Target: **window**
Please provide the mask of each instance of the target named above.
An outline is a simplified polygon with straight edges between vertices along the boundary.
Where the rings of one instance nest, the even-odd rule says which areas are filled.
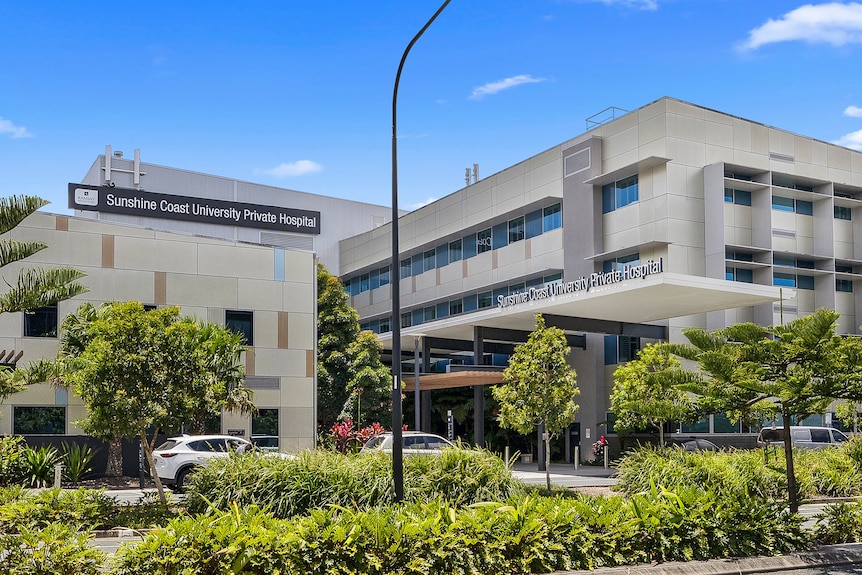
[[[835,270],[836,272],[845,273],[853,273],[853,268],[851,265],[841,264],[837,264],[836,262],[835,266]]]
[[[546,232],[562,227],[562,219],[561,204],[559,203],[543,209],[543,231]]]
[[[409,311],[401,314],[401,326],[405,328],[410,327],[413,325],[412,319],[412,315]]]
[[[274,408],[259,408],[256,414],[252,414],[251,427],[251,431],[252,435],[262,435],[279,436],[279,431],[278,419],[279,410]]]
[[[24,337],[57,337],[58,314],[57,309],[57,303],[53,305],[30,310],[24,312]]]
[[[481,309],[491,307],[493,303],[492,292],[488,291],[484,292],[478,294],[478,308]]]
[[[412,263],[410,258],[408,258],[400,261],[400,277],[403,279],[412,276]]]
[[[369,286],[371,290],[377,289],[380,285],[380,270],[378,269],[370,272],[370,286]]]
[[[852,219],[852,212],[851,208],[842,206],[837,206],[837,204],[834,208],[834,219],[846,220],[848,221]]]
[[[391,280],[390,275],[390,267],[386,266],[379,270],[379,286],[384,286],[389,284]]]
[[[837,292],[849,293],[853,293],[853,282],[850,280],[836,279],[836,288],[835,288]]]
[[[370,282],[370,274],[362,274],[360,277],[360,285],[359,292],[364,292],[369,290]]]
[[[47,406],[35,407],[13,406],[13,434],[18,435],[47,434],[65,434],[66,407]]]
[[[637,265],[640,263],[639,254],[640,253],[636,252],[635,253],[610,259],[603,261],[603,273],[607,273],[613,271],[621,271],[626,267],[632,265]]]
[[[728,266],[726,269],[726,280],[731,281],[735,281],[747,283],[753,283],[753,271],[749,269],[737,268]]]
[[[635,202],[638,200],[638,174],[628,177],[606,185],[602,187],[602,207],[603,213],[608,213],[615,210]]]
[[[493,249],[499,249],[508,245],[508,227],[507,223],[504,223],[493,226],[492,230],[492,245]]]
[[[436,268],[436,251],[432,249],[424,252],[423,257],[423,271],[428,271]]]
[[[772,207],[774,210],[794,212],[804,215],[813,215],[813,206],[812,202],[803,200],[797,200],[780,196],[773,196],[772,201]]]
[[[378,329],[378,333],[386,333],[391,331],[391,318],[387,317],[380,320]]]
[[[492,250],[492,233],[490,228],[485,230],[481,231],[476,234],[476,243],[477,253],[483,253]]]
[[[781,273],[775,273],[773,279],[773,285],[785,287],[795,287],[799,289],[814,290],[814,277],[810,276]]]
[[[725,188],[724,194],[724,201],[728,203],[732,203],[745,206],[751,206],[751,192],[742,190],[738,190],[730,188]]]
[[[635,359],[640,349],[640,341],[638,337],[628,336],[606,335],[604,338],[604,361],[605,365],[610,365],[627,362]]]
[[[241,311],[227,310],[225,313],[225,326],[229,329],[243,335],[243,345],[253,346],[253,312],[249,311]]]
[[[753,262],[753,254],[749,253],[730,250],[726,250],[726,260],[742,261],[749,262]]]
[[[411,265],[412,275],[417,276],[421,274],[425,271],[424,266],[424,258],[422,253],[413,255]]]
[[[435,320],[437,318],[436,311],[436,306],[431,306],[423,309],[423,322],[427,322]]]
[[[449,302],[449,315],[455,315],[459,314],[463,312],[463,305],[462,300],[458,299],[459,300],[454,300]]]
[[[508,243],[514,243],[525,239],[525,218],[522,216],[508,221]]]
[[[444,244],[437,247],[436,250],[436,267],[439,268],[446,266],[449,262],[448,255],[448,244]]]
[[[458,239],[453,241],[449,243],[449,262],[453,262],[458,261],[462,259],[462,240]]]
[[[542,210],[537,210],[529,213],[525,217],[525,237],[528,239],[543,234],[543,223]]]

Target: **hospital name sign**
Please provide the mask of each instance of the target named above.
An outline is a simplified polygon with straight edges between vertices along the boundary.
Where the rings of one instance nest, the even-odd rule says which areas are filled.
[[[657,261],[649,260],[642,264],[625,266],[622,270],[618,270],[602,273],[594,273],[589,276],[583,276],[573,281],[549,284],[505,296],[501,295],[496,298],[499,309],[523,303],[546,299],[557,296],[579,292],[588,292],[594,288],[610,285],[633,279],[644,279],[652,275],[663,272],[663,257]]]

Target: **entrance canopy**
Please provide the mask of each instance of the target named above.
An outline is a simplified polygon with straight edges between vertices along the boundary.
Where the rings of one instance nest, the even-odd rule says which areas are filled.
[[[599,287],[533,299],[504,306],[499,305],[474,312],[445,318],[402,329],[402,349],[406,352],[412,349],[413,337],[424,336],[473,341],[475,326],[525,331],[529,332],[535,330],[535,314],[540,313],[547,315],[630,324],[649,324],[672,318],[728,309],[770,303],[781,299],[782,292],[778,287],[744,283],[673,273],[661,273]],[[385,349],[391,349],[391,332],[379,336]],[[784,289],[784,297],[794,297],[793,290]]]

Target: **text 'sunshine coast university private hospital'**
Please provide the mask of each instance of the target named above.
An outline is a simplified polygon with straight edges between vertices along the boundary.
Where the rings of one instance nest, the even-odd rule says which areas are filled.
[[[567,441],[585,446],[613,428],[608,406],[613,370],[651,340],[683,341],[681,330],[690,326],[714,329],[745,320],[771,326],[828,306],[840,313],[839,333],[859,334],[862,315],[862,153],[670,98],[663,98],[611,120],[495,174],[470,180],[465,187],[400,217],[401,326],[406,393],[414,391],[413,364],[419,362],[422,426],[430,426],[435,389],[470,385],[481,408],[486,386],[498,383],[508,354],[534,327],[537,312],[567,332],[581,391],[578,421]],[[70,265],[85,271],[90,292],[52,308],[0,316],[2,362],[22,364],[57,353],[57,325],[83,301],[137,300],[147,305],[180,305],[184,313],[231,326],[246,334],[249,349],[243,360],[261,412],[276,421],[282,450],[310,447],[315,443],[316,259],[341,277],[365,328],[377,332],[386,349],[391,349],[391,209],[149,164],[108,151],[96,160],[82,181],[69,184],[69,205],[75,216],[36,213],[11,233],[14,238],[44,240],[50,247],[23,264]],[[83,414],[80,401],[64,389],[43,385],[13,396],[2,405],[0,433],[79,434],[73,422]],[[730,444],[747,433],[717,414],[685,431],[721,435]],[[252,434],[255,419],[225,414],[221,430]],[[475,439],[482,441],[484,416],[476,418]]]

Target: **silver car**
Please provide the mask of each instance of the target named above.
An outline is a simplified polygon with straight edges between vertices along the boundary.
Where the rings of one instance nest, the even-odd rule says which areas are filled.
[[[407,455],[439,455],[443,449],[455,447],[454,444],[445,438],[431,433],[412,431],[404,431],[402,436],[403,442],[402,454]],[[372,438],[363,446],[361,452],[366,453],[374,451],[383,451],[391,453],[393,445],[393,436],[391,432],[379,435]]]

